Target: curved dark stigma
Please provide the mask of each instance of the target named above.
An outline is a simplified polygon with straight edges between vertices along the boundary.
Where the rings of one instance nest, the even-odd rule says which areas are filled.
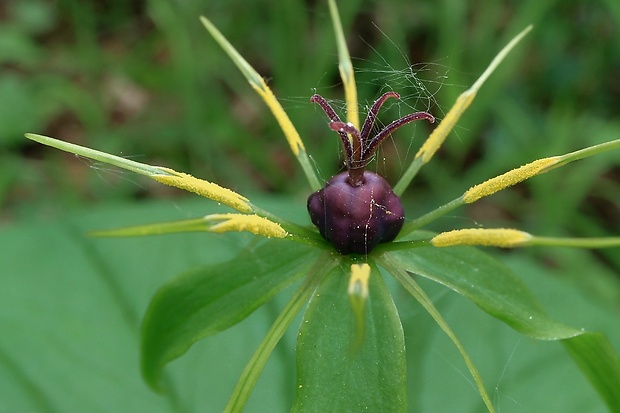
[[[382,106],[388,98],[394,98],[399,99],[400,95],[395,92],[386,92],[374,102],[364,122],[360,135],[362,142],[366,145],[379,111]]]
[[[392,122],[388,125],[370,140],[365,147],[361,158],[365,161],[370,158],[381,143],[393,132],[400,127],[406,124],[417,120],[426,119],[431,123],[434,123],[435,119],[432,115],[426,112],[417,112],[405,116]]]
[[[363,156],[364,149],[363,145],[363,141],[361,140],[359,131],[350,123],[346,123],[339,121],[329,123],[329,128],[337,132],[342,132],[351,136],[353,140],[353,156],[347,159],[347,165],[349,169],[356,169],[365,167]]]
[[[342,123],[339,117],[334,110],[330,104],[321,95],[315,94],[310,98],[310,102],[318,104],[323,110],[331,121],[332,122],[338,122]],[[353,147],[348,137],[346,132],[336,130],[339,135],[344,148],[346,157],[347,167],[349,167],[350,160],[352,160],[354,156],[353,151]]]

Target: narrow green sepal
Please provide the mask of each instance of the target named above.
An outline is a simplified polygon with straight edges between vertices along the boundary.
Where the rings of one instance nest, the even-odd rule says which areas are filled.
[[[159,235],[188,232],[203,232],[209,230],[209,226],[204,218],[197,218],[188,220],[140,225],[108,230],[89,231],[88,235],[96,237],[127,237],[144,236]]]
[[[98,161],[140,174],[148,176],[165,175],[173,175],[168,172],[158,167],[141,163],[118,156],[67,142],[46,136],[26,132],[25,137],[29,139],[54,148],[90,159]]]

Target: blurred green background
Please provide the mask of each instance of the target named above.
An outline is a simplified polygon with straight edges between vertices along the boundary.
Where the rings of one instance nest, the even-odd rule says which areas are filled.
[[[164,165],[214,181],[248,195],[260,193],[293,199],[300,211],[291,214],[300,222],[309,222],[304,214],[308,186],[271,114],[199,23],[198,15],[206,15],[269,82],[297,127],[324,180],[341,168],[339,141],[326,126],[325,115],[308,101],[315,91],[338,103],[342,98],[333,33],[325,1],[153,1],[6,0],[0,4],[0,232],[4,251],[0,271],[5,291],[19,308],[20,291],[32,291],[41,277],[49,281],[56,267],[75,268],[71,256],[93,248],[109,268],[119,250],[76,236],[86,230],[164,219],[172,220],[209,211],[208,201],[183,201],[191,195],[26,141],[24,131],[43,134],[156,165]],[[471,85],[501,47],[527,24],[536,27],[492,76],[434,161],[425,166],[405,196],[408,214],[415,217],[460,195],[472,185],[537,158],[564,153],[620,137],[620,3],[615,0],[433,1],[358,1],[340,1],[340,12],[358,75],[360,104],[364,107],[385,90],[395,90],[404,97],[379,115],[384,123],[413,110],[428,110],[440,119],[461,92]],[[572,164],[517,186],[447,216],[434,225],[435,230],[477,226],[509,226],[548,236],[607,236],[620,234],[620,153],[614,152]],[[525,272],[564,280],[603,313],[617,317],[620,310],[620,256],[617,249],[590,251],[545,248],[499,254],[516,268],[537,268]],[[170,253],[179,259],[155,275],[145,273],[147,287],[135,280],[124,286],[118,280],[104,288],[118,289],[130,306],[125,311],[134,331],[149,297],[160,282],[192,264],[223,258],[212,251],[201,256],[202,248],[223,253],[229,242],[193,237],[190,258],[173,252],[187,241],[140,241],[140,254],[124,257],[114,273],[130,277],[155,254],[143,245],[156,245],[161,254]],[[395,183],[431,129],[422,123],[404,128],[385,144],[374,167]],[[20,348],[21,340],[0,346],[0,361],[17,373],[2,377],[22,377],[19,355],[10,356],[12,346]],[[2,329],[20,329],[36,313],[15,309],[15,317],[4,311]],[[72,247],[48,249],[58,233],[70,236]],[[49,293],[29,298],[56,301],[51,291],[68,287],[55,283]],[[39,262],[37,271],[11,265]],[[126,343],[133,361],[137,349]],[[119,245],[138,245],[134,239]]]

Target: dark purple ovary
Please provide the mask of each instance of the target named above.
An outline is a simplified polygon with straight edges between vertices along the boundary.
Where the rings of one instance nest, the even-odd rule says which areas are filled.
[[[379,110],[388,98],[399,98],[398,94],[390,91],[385,93],[373,103],[360,131],[351,123],[343,123],[330,104],[322,97],[316,94],[310,100],[322,108],[330,120],[329,127],[339,134],[344,150],[347,172],[340,173],[329,180],[324,188],[312,194],[308,199],[308,208],[312,222],[317,226],[322,236],[334,245],[337,251],[343,254],[369,254],[380,242],[389,242],[396,238],[404,223],[404,211],[399,198],[384,178],[365,169],[379,146],[393,131],[406,124],[423,118],[434,123],[434,116],[425,112],[418,112],[407,115],[392,122],[375,134],[371,135]]]
[[[337,251],[343,254],[368,254],[378,243],[391,241],[399,234],[404,222],[404,210],[400,200],[386,180],[373,172],[364,171],[361,184],[355,186],[350,184],[350,177],[348,172],[341,173],[331,178],[324,188],[312,194],[308,199],[308,210],[312,221],[318,228],[322,236],[334,245]]]

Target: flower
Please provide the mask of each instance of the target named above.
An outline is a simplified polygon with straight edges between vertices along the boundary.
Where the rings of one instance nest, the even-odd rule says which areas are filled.
[[[218,232],[247,231],[269,239],[250,252],[243,252],[234,260],[185,274],[164,285],[153,298],[144,319],[142,342],[142,370],[146,381],[155,389],[163,389],[160,378],[165,365],[183,354],[195,342],[236,324],[269,299],[299,279],[304,278],[244,370],[226,409],[233,411],[242,409],[273,348],[307,302],[298,338],[298,383],[294,409],[319,412],[320,406],[363,401],[368,410],[401,411],[406,405],[404,336],[396,308],[381,275],[389,272],[429,313],[462,354],[488,411],[495,411],[481,376],[464,348],[426,294],[409,274],[417,274],[441,283],[468,298],[485,311],[532,338],[562,340],[604,398],[619,384],[609,377],[620,377],[620,362],[605,337],[562,325],[547,317],[522,282],[504,266],[478,250],[464,246],[514,247],[532,245],[566,245],[588,247],[620,246],[620,238],[590,239],[559,239],[540,237],[513,229],[462,229],[436,234],[418,230],[459,206],[474,202],[524,180],[579,159],[620,147],[620,139],[562,155],[537,160],[472,187],[454,200],[422,216],[397,225],[398,229],[379,239],[373,251],[364,240],[352,248],[327,237],[341,254],[321,236],[332,230],[332,224],[317,218],[319,230],[285,220],[253,204],[248,198],[217,184],[166,168],[148,165],[36,134],[26,134],[27,139],[133,171],[157,181],[204,196],[233,209],[238,213],[214,214],[197,219],[97,232],[99,236],[132,236],[194,231]],[[354,171],[363,166],[382,139],[366,141],[370,129],[363,125],[360,133],[354,75],[334,1],[329,2],[339,50],[339,63],[347,104],[347,122],[343,122],[319,96],[311,98],[325,109],[345,148],[352,186],[359,185],[364,176]],[[320,192],[321,185],[299,134],[265,81],[234,48],[207,18],[200,19],[273,113],[306,176],[311,190]],[[530,30],[529,26],[505,46],[471,88],[463,93],[422,146],[392,192],[400,196],[422,166],[430,161],[484,83],[504,58]],[[396,96],[388,92],[370,115],[374,117],[383,99]],[[588,346],[606,351],[579,351]],[[611,372],[607,375],[592,374],[593,370]],[[366,203],[374,208],[375,197]],[[388,126],[385,136],[396,128]],[[377,187],[386,192],[383,182]]]

